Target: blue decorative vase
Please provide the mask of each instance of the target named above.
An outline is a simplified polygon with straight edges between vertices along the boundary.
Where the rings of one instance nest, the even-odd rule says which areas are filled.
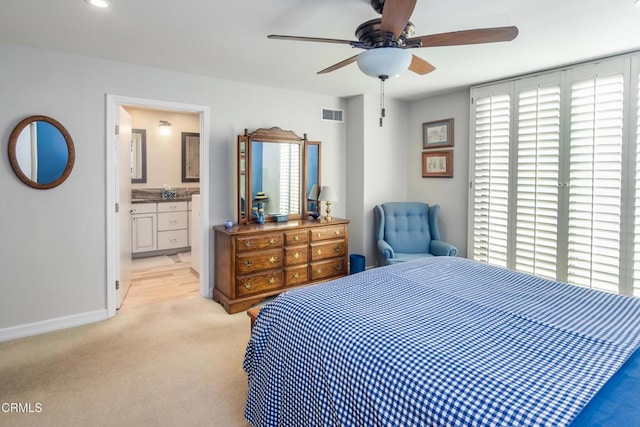
[[[265,220],[264,215],[260,214],[258,214],[257,219],[257,223],[262,224],[264,224]]]
[[[225,227],[228,228],[228,229],[233,227],[233,222],[231,220],[227,220],[224,224]]]

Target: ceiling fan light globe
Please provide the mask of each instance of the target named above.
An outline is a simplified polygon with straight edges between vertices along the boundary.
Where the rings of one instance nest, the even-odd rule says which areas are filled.
[[[412,57],[411,53],[403,49],[391,47],[382,47],[368,50],[358,54],[357,61],[358,66],[363,73],[372,77],[379,78],[382,76],[390,77],[395,77],[404,71],[407,70],[411,63]]]

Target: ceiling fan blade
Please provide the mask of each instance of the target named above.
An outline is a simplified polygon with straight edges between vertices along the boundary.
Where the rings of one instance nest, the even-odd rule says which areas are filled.
[[[411,63],[408,69],[420,75],[424,75],[431,72],[435,70],[434,66],[425,60],[413,54]]]
[[[393,33],[394,37],[394,41],[398,39],[404,30],[414,10],[416,4],[416,0],[384,0],[381,23],[381,31],[384,33]]]
[[[325,74],[334,71],[350,64],[354,62],[356,62],[358,55],[349,58],[331,66],[325,69],[318,72],[317,74]]]
[[[290,36],[284,35],[268,35],[267,37],[270,39],[288,40],[297,41],[320,42],[327,43],[344,44],[348,44],[354,46],[358,44],[358,42],[349,40],[337,39],[322,38],[310,37]]]
[[[518,34],[518,28],[514,26],[502,27],[468,30],[445,33],[416,37],[407,39],[406,43],[410,48],[412,42],[421,41],[422,45],[417,47],[426,47],[449,46],[488,43],[508,41],[515,39]]]

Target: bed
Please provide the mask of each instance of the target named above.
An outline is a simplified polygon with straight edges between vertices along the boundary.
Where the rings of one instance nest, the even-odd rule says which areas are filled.
[[[640,299],[597,292],[459,258],[435,257],[373,269],[323,284],[285,292],[260,310],[246,352],[243,367],[249,377],[245,418],[253,426],[553,426],[640,425],[640,318]]]

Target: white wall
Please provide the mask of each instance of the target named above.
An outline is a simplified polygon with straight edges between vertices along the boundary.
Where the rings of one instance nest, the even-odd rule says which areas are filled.
[[[359,253],[365,255],[367,268],[377,265],[377,251],[374,236],[374,218],[373,209],[375,205],[386,202],[405,201],[407,196],[407,151],[408,103],[388,98],[385,100],[386,114],[382,127],[379,126],[380,111],[379,94],[375,95],[363,95],[351,98],[347,102],[347,116],[348,121],[347,140],[347,150],[348,164],[346,185],[349,198],[347,209],[348,218],[351,220],[349,244],[351,253]]]
[[[469,122],[470,118],[469,89],[412,102],[409,104],[407,150],[407,200],[424,202],[441,206],[439,222],[442,239],[455,245],[459,251],[459,256],[466,257],[467,251],[467,215],[469,180]],[[422,178],[421,171],[422,139],[422,123],[454,117],[454,155],[453,178]]]
[[[132,184],[132,189],[143,188],[162,188],[165,184],[173,188],[180,187],[199,187],[199,183],[190,182],[182,183],[182,145],[181,132],[187,132],[200,133],[200,122],[199,115],[193,113],[171,112],[125,107],[131,116],[133,129],[146,129],[147,177],[147,183]],[[166,120],[173,124],[168,128],[168,134],[163,134],[159,125],[159,120]]]
[[[59,187],[49,190],[37,190],[24,185],[14,174],[4,154],[0,163],[0,180],[3,184],[3,207],[0,211],[0,222],[3,226],[0,249],[0,332],[19,325],[106,311],[106,197],[105,94],[111,94],[210,106],[211,136],[205,143],[210,145],[210,226],[220,224],[235,215],[235,143],[237,135],[248,129],[277,126],[322,142],[323,184],[337,187],[340,200],[331,206],[335,217],[345,217],[345,125],[320,121],[320,108],[344,108],[344,102],[338,98],[258,86],[40,50],[0,44],[0,94],[0,140],[7,141],[14,126],[26,116],[38,114],[51,116],[63,124],[72,136],[76,151],[75,166],[68,179]]]

